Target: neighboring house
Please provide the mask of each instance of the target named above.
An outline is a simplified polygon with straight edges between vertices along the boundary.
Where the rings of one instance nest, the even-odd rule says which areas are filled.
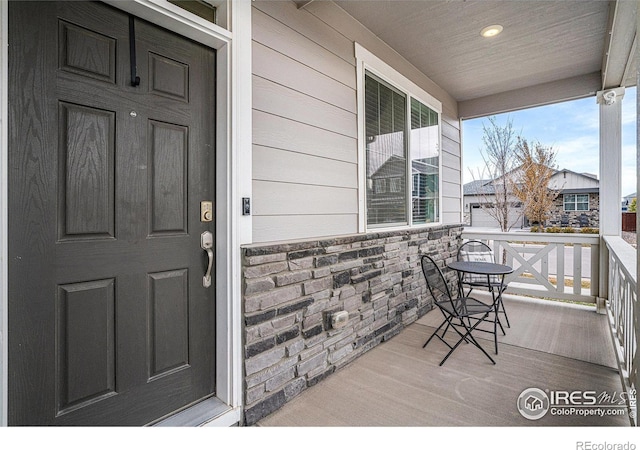
[[[477,228],[501,228],[496,220],[488,210],[495,196],[495,192],[494,185],[491,180],[475,180],[471,182],[464,184],[463,189],[464,219],[464,224]],[[511,229],[518,229],[524,226],[524,219],[521,202],[516,198],[512,196],[511,203],[509,222]]]
[[[621,204],[621,208],[622,212],[627,212],[629,207],[633,201],[633,200],[637,198],[637,193],[633,193],[623,197]]]
[[[585,173],[578,173],[565,169],[556,172],[550,179],[549,186],[558,190],[559,194],[554,203],[554,207],[551,211],[546,225],[565,227],[587,227],[598,228],[600,207],[599,181],[596,175]]]
[[[500,2],[499,8],[487,8],[484,2],[370,2],[213,0],[209,2],[117,1],[101,2],[0,2],[1,42],[0,187],[0,425],[251,425],[401,330],[433,308],[420,268],[420,254],[435,254],[443,262],[454,259],[462,233],[462,185],[461,119],[592,95],[603,87],[600,60],[609,68],[619,59],[598,53],[608,36],[609,2],[581,2],[582,14],[563,2]],[[489,44],[476,28],[494,23],[497,9],[506,22],[520,25]],[[346,310],[348,322],[332,328],[332,317]],[[619,104],[601,106],[601,114],[611,114]],[[405,11],[397,22],[388,16]]]
[[[553,207],[549,212],[549,218],[545,224],[547,226],[576,227],[598,227],[599,219],[599,182],[596,175],[585,173],[578,173],[565,169],[554,171],[549,183],[549,188],[559,192]],[[464,216],[466,224],[473,227],[488,227],[495,228],[499,226],[493,217],[483,208],[482,204],[490,203],[495,194],[491,180],[477,180],[463,185]],[[515,223],[513,228],[521,228],[529,225],[528,218],[521,214],[523,205],[514,197],[512,205]],[[521,219],[515,221],[519,214]]]

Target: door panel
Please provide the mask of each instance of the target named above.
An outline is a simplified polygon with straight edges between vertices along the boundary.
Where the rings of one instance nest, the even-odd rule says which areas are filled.
[[[58,191],[60,195],[58,215],[60,239],[99,238],[113,238],[115,213],[114,197],[115,153],[115,112],[60,102],[59,107],[59,145],[58,149],[59,163]]]
[[[58,394],[58,411],[63,412],[73,408],[77,408],[106,396],[115,395],[116,365],[116,344],[113,325],[115,321],[115,279],[109,279],[92,282],[76,283],[58,286],[57,322],[56,326],[57,332],[58,373],[56,374]]]
[[[166,234],[187,234],[187,183],[188,175],[187,171],[188,161],[187,155],[188,143],[188,127],[154,121],[150,121],[149,134],[150,138],[149,167],[150,171],[149,184],[151,235]]]
[[[144,425],[215,393],[215,286],[204,288],[205,255],[200,246],[200,233],[214,230],[214,224],[200,223],[199,205],[202,200],[214,201],[215,51],[135,18],[138,86],[130,86],[129,15],[98,2],[10,2],[9,121],[9,243],[9,423],[13,425]]]

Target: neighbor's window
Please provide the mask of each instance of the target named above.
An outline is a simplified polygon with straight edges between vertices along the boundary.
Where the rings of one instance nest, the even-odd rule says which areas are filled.
[[[564,211],[589,211],[589,194],[564,194],[563,198],[564,206]]]
[[[439,221],[439,148],[440,134],[438,113],[416,99],[367,72],[365,76],[366,175],[367,224],[372,226],[389,225],[425,224]]]

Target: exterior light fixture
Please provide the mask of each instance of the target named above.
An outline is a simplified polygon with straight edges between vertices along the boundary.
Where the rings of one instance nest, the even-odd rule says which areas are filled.
[[[501,25],[490,25],[481,30],[481,33],[480,31],[481,36],[489,38],[489,37],[493,37],[497,35],[502,32],[503,28]]]

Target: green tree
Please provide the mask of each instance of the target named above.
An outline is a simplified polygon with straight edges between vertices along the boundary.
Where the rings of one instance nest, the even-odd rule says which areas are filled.
[[[633,199],[628,208],[628,211],[631,212],[636,212],[637,210],[637,198],[633,198]]]

